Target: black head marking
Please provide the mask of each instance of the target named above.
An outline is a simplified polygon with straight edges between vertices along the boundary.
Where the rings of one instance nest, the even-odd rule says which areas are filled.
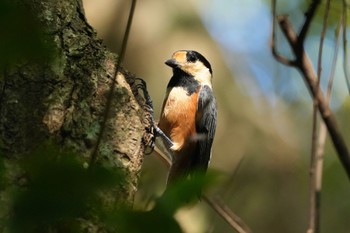
[[[194,79],[192,75],[186,73],[179,69],[175,69],[174,71],[174,75],[173,75],[168,84],[167,88],[177,87],[181,87],[185,89],[187,91],[187,95],[190,95],[199,90],[200,85],[197,80]]]
[[[186,54],[186,58],[188,62],[194,62],[198,60],[202,62],[209,70],[212,75],[212,71],[211,66],[208,60],[202,55],[196,51],[190,50],[188,50]]]

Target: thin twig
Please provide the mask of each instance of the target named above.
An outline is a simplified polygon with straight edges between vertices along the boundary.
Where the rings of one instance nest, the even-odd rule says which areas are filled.
[[[204,194],[202,194],[201,198],[221,217],[234,229],[239,233],[252,233],[252,232],[242,219],[238,217],[235,213],[220,200],[218,198],[212,199],[207,196]],[[156,152],[167,167],[168,168],[172,167],[171,166],[171,161],[168,156],[164,155],[164,154],[160,149],[156,147],[154,152]]]
[[[239,233],[252,233],[252,232],[248,226],[244,223],[242,219],[238,216],[229,208],[224,204],[222,202],[219,198],[212,199],[204,195],[202,197],[205,202],[223,218],[229,225]]]
[[[128,40],[133,18],[134,13],[136,5],[136,0],[132,0],[132,1],[128,18],[127,26],[126,27],[122,44],[118,59],[115,65],[114,73],[112,77],[113,77],[110,89],[108,95],[106,103],[105,112],[104,110],[103,120],[101,124],[101,128],[98,136],[97,141],[92,151],[90,159],[90,167],[94,164],[97,158],[98,150],[105,132],[106,126],[108,119],[111,107],[116,84],[115,79],[120,70],[122,61],[123,61],[125,54]]]
[[[276,47],[277,42],[276,35],[276,0],[272,0],[272,36],[270,44],[273,56],[276,57],[274,58],[283,64],[284,64],[288,66],[293,66],[295,65],[295,61],[289,59],[279,54]]]
[[[314,96],[313,115],[312,140],[312,145],[310,165],[310,179],[309,218],[309,224],[308,228],[307,233],[319,233],[320,211],[320,201],[321,187],[316,185],[317,183],[321,183],[322,178],[323,158],[323,152],[324,144],[323,138],[325,138],[326,133],[326,129],[322,123],[322,131],[321,127],[317,133],[318,117],[317,118],[318,100]],[[326,8],[324,18],[322,31],[320,37],[319,52],[318,56],[317,69],[317,84],[318,92],[320,89],[320,85],[322,69],[322,62],[324,41],[327,30],[328,24],[328,20],[330,5],[330,0],[327,0],[326,4]]]
[[[167,152],[164,152],[159,148],[156,146],[155,145],[154,151],[169,170],[170,166],[171,167],[172,162],[169,157],[169,155],[168,157],[165,153]]]
[[[219,191],[222,197],[224,198],[228,196],[229,195],[234,183],[235,179],[237,176],[238,172],[240,169],[243,163],[245,157],[243,154],[239,160],[237,164],[234,168],[232,173],[230,175],[225,183]]]
[[[210,207],[221,217],[234,229],[238,232],[241,233],[250,233],[252,232],[246,224],[230,209],[220,201],[219,203],[218,198],[214,200],[210,198],[203,194],[201,197],[208,205]],[[168,158],[160,149],[156,147],[155,151],[159,156],[166,166],[169,168],[171,167],[171,162]]]
[[[343,15],[340,20],[336,29],[335,36],[335,40],[334,44],[335,48],[334,50],[333,59],[332,63],[331,70],[327,87],[326,98],[327,102],[330,103],[332,89],[335,75],[336,67],[340,43],[340,31],[344,30],[343,17]]]
[[[343,24],[343,68],[346,81],[348,89],[349,95],[350,93],[350,80],[349,67],[348,69],[349,63],[348,57],[347,40],[347,5],[346,0],[343,0],[342,4]]]
[[[312,135],[311,157],[310,162],[310,168],[309,173],[310,177],[309,194],[309,223],[307,233],[314,233],[318,232],[319,218],[319,211],[320,211],[317,207],[318,193],[316,189],[316,173],[317,175],[316,168],[317,164],[316,159],[316,154],[318,143],[319,136],[317,131],[318,127],[318,122],[317,113],[318,103],[317,99],[314,99],[313,112]]]
[[[299,54],[299,49],[297,45],[298,41],[298,36],[292,26],[288,18],[288,15],[278,15],[276,17],[280,27],[290,46],[294,54],[294,55]],[[300,63],[300,57],[295,58],[298,60],[299,60],[299,63]],[[303,50],[305,49],[301,48],[303,52],[305,51]],[[294,64],[296,65],[300,65],[300,64]]]

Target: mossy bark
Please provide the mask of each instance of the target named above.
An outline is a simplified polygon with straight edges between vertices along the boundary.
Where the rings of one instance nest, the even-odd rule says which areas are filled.
[[[14,164],[19,157],[23,156],[39,146],[48,139],[55,141],[64,147],[79,152],[82,162],[89,163],[91,152],[96,143],[97,137],[100,131],[108,94],[112,81],[117,81],[110,114],[106,126],[104,137],[98,151],[97,162],[109,167],[124,170],[127,174],[126,179],[121,188],[107,195],[115,202],[124,202],[131,203],[137,188],[138,175],[141,167],[144,149],[142,138],[145,132],[142,120],[140,107],[133,94],[129,85],[129,79],[132,79],[131,75],[123,71],[117,77],[113,77],[117,57],[105,49],[94,30],[87,22],[85,18],[81,0],[67,0],[63,1],[49,0],[32,0],[27,2],[30,9],[34,10],[48,39],[53,41],[55,55],[50,62],[39,62],[24,61],[13,65],[1,74],[0,85],[0,154],[5,157],[5,163]]]

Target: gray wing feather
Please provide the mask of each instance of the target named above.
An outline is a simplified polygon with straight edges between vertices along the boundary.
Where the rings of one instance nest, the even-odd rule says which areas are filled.
[[[196,148],[196,152],[194,160],[192,165],[195,169],[199,169],[206,172],[210,160],[211,154],[211,149],[215,133],[217,121],[217,110],[216,101],[212,89],[206,85],[201,88],[198,99],[198,106],[196,118],[196,130],[199,135],[199,140]]]

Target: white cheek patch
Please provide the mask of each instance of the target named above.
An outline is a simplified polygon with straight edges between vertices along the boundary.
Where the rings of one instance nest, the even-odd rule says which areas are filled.
[[[188,63],[188,64],[183,66],[184,70],[185,70],[193,76],[194,76],[194,79],[198,81],[201,85],[207,85],[210,87],[212,87],[211,80],[212,76],[208,68],[204,66],[201,62],[198,61],[194,63]]]
[[[210,87],[211,88],[212,88],[211,79],[212,76],[211,75],[208,69],[206,71],[198,72],[197,75],[194,76],[194,79],[198,81],[202,86],[206,85]]]

